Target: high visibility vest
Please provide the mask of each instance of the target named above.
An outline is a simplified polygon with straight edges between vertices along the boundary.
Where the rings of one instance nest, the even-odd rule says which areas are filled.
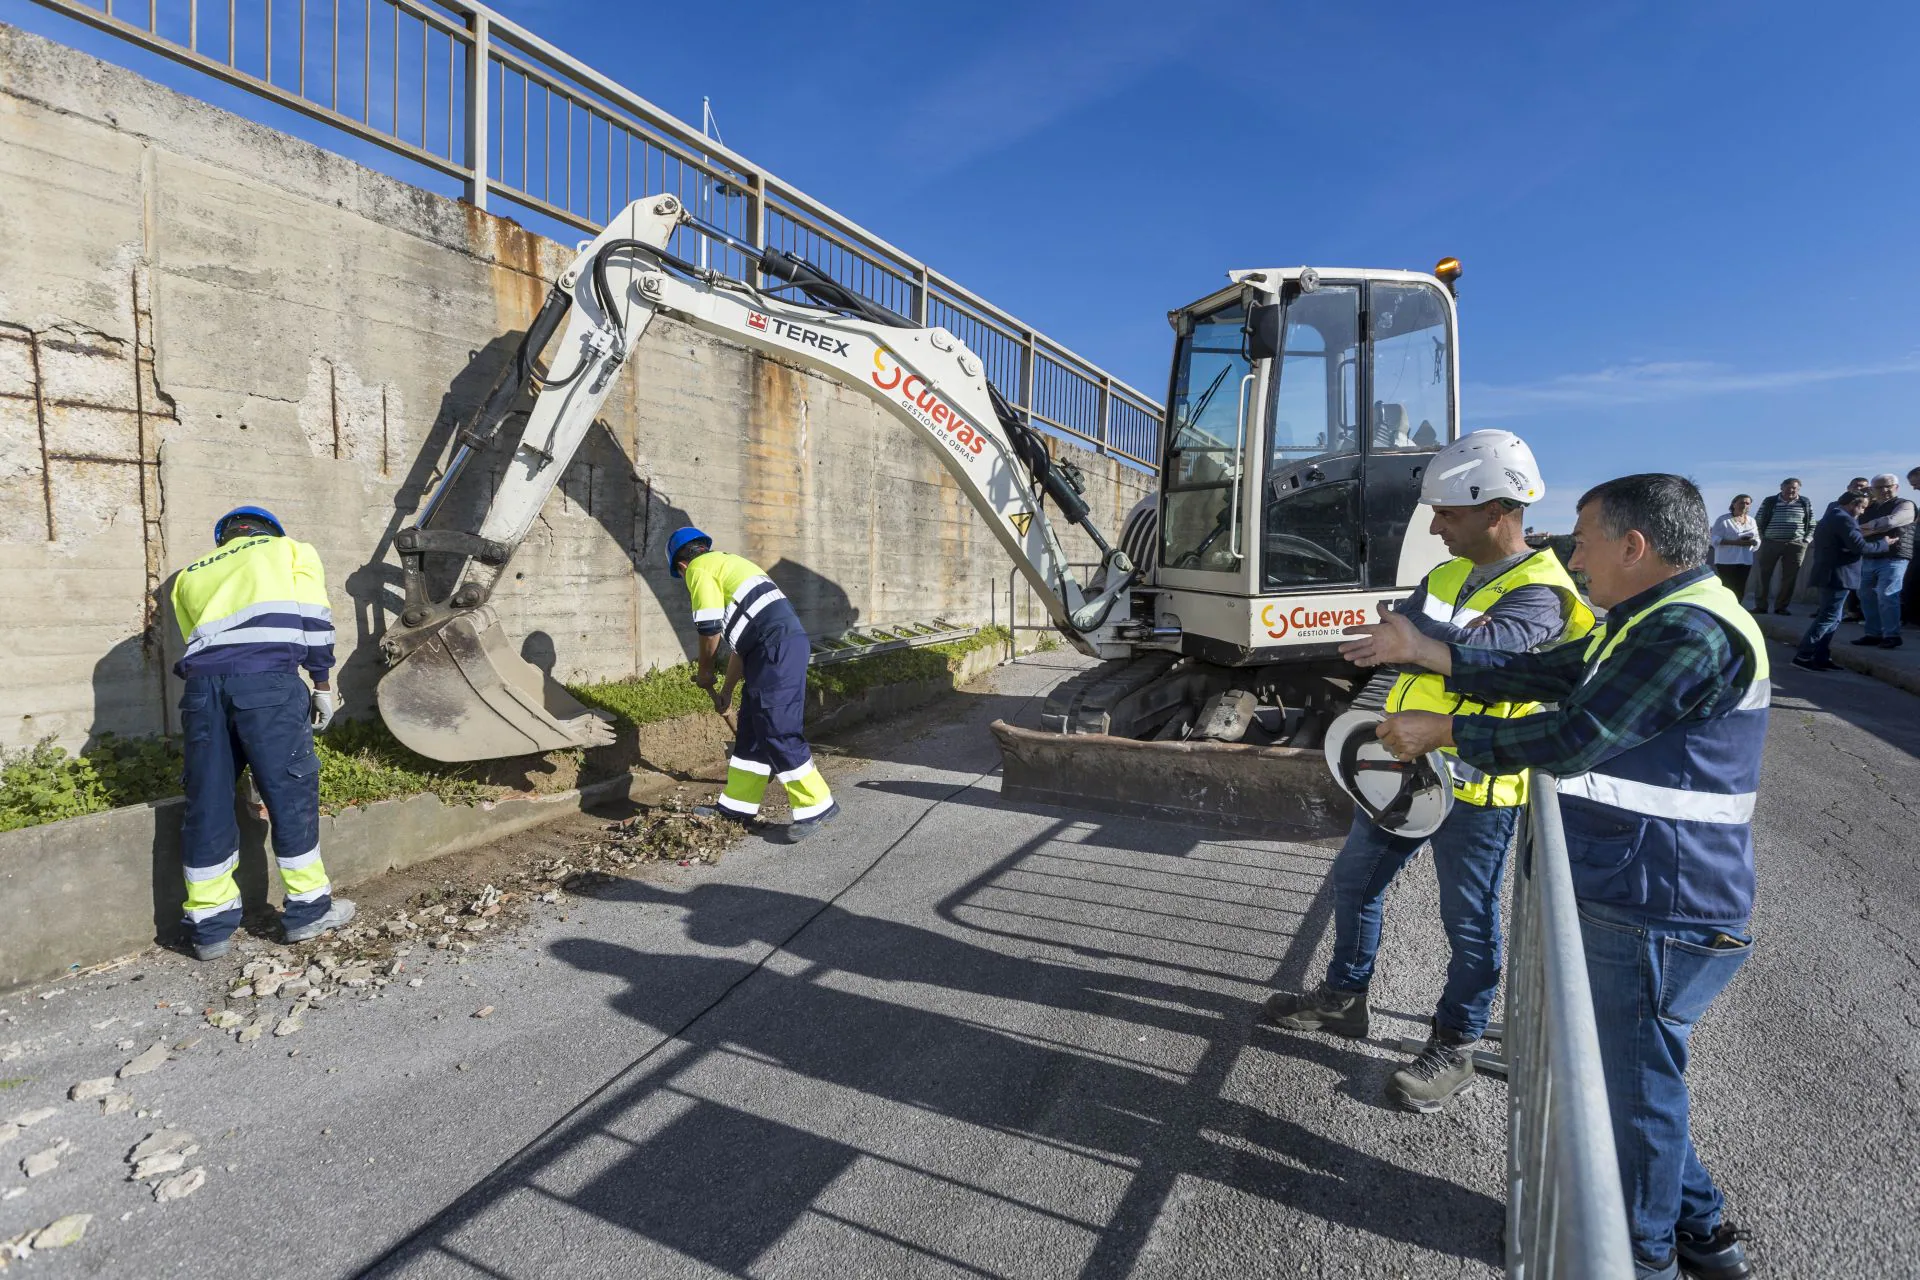
[[[1557,557],[1549,550],[1541,550],[1485,584],[1463,601],[1460,596],[1474,563],[1463,556],[1444,563],[1426,575],[1426,616],[1461,627],[1481,616],[1508,592],[1525,585],[1550,586],[1565,602],[1566,626],[1561,638],[1571,642],[1589,634],[1596,619]],[[1404,673],[1397,678],[1386,700],[1386,711],[1421,710],[1450,715],[1482,715],[1513,719],[1540,710],[1539,702],[1482,702],[1450,690],[1444,677],[1435,673]],[[1442,748],[1453,779],[1456,800],[1489,807],[1512,807],[1525,803],[1528,793],[1525,773],[1489,775],[1460,759],[1453,748]]]
[[[170,597],[186,650],[174,670],[181,676],[293,671],[303,665],[322,678],[333,665],[334,630],[320,557],[311,545],[286,537],[262,535],[231,541],[178,572]]]
[[[756,563],[730,553],[709,551],[694,557],[683,571],[697,629],[703,634],[722,633],[735,653],[750,647],[762,636],[786,627],[798,628],[798,620],[784,594]]]
[[[1707,577],[1679,589],[1611,633],[1604,625],[1589,638],[1587,680],[1609,660],[1635,626],[1664,609],[1697,607],[1716,617],[1732,634],[1746,664],[1746,678],[1704,719],[1688,720],[1614,756],[1588,772],[1559,779],[1558,786],[1576,896],[1641,911],[1654,918],[1705,923],[1744,923],[1751,914],[1754,880],[1751,830],[1770,704],[1770,669],[1764,637],[1746,609],[1718,577]]]

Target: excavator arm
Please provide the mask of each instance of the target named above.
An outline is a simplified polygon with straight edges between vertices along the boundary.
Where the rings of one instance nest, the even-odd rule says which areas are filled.
[[[456,436],[453,453],[413,526],[395,535],[406,589],[401,616],[381,640],[387,670],[376,695],[383,716],[399,740],[425,756],[450,761],[492,758],[611,741],[607,725],[511,649],[490,603],[495,587],[596,417],[620,369],[658,314],[827,376],[875,401],[932,448],[1073,645],[1094,657],[1115,657],[1130,651],[1109,616],[1137,574],[1092,524],[1075,470],[1053,460],[1040,437],[989,384],[980,358],[945,329],[922,327],[846,289],[797,256],[745,245],[690,216],[674,196],[635,200],[580,252],[549,295],[520,347],[471,421]],[[488,445],[528,386],[539,394],[478,531],[437,528],[435,517],[464,466]],[[682,224],[731,245],[779,284],[766,289],[683,261],[667,248]],[[1102,554],[1102,590],[1092,595],[1074,578],[1045,499],[1068,521],[1083,527]],[[447,588],[430,590],[426,558],[438,554],[458,561]],[[558,332],[560,337],[545,373],[537,362]],[[792,288],[806,295],[807,303],[774,295]]]

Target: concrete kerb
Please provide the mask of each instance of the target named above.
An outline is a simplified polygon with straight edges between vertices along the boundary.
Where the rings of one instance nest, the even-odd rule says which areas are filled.
[[[1847,642],[1857,633],[1858,624],[1843,624],[1831,649],[1833,660],[1850,671],[1866,675],[1911,693],[1920,694],[1920,646],[1904,646],[1900,649],[1888,650],[1854,646]],[[1769,614],[1754,614],[1761,630],[1770,640],[1797,648],[1810,620],[1807,616],[1780,616]]]
[[[182,884],[180,826],[184,801],[173,798],[0,833],[0,992],[115,959],[147,947],[177,928]],[[495,841],[625,796],[654,771],[636,771],[550,795],[509,797],[476,805],[449,804],[428,793],[344,810],[321,819],[321,846],[335,887],[345,890],[388,873]],[[963,655],[951,677],[876,687],[836,705],[822,723],[838,731],[928,703],[999,664],[998,650],[990,648]],[[239,881],[249,907],[280,898],[278,877],[268,871],[267,824],[243,818]]]

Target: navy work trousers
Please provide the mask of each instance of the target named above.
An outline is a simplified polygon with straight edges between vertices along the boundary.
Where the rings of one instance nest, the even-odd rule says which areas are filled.
[[[330,889],[319,854],[319,763],[309,722],[310,693],[298,672],[188,677],[180,704],[184,739],[185,812],[181,847],[187,887],[185,925],[189,943],[207,945],[228,937],[241,921],[241,900],[234,874],[238,859],[239,832],[235,809],[235,790],[239,769],[248,765],[271,818],[272,844],[287,893],[282,922],[291,930],[321,919],[331,907]]]

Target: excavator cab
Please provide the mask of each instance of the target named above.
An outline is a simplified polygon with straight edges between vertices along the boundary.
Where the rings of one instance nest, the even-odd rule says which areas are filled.
[[[1166,419],[1156,554],[1148,587],[1159,631],[1179,629],[1181,653],[1230,668],[1332,656],[1342,627],[1358,612],[1371,619],[1374,601],[1404,594],[1446,553],[1416,517],[1421,472],[1434,453],[1458,435],[1454,296],[1437,277],[1411,272],[1294,269],[1233,273],[1234,285],[1171,315],[1176,340]]]

